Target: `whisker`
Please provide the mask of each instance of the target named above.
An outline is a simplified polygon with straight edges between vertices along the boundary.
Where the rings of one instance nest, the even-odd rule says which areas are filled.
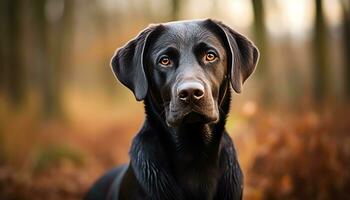
[[[222,112],[219,114],[225,114],[225,112],[220,106],[218,107],[220,112]]]

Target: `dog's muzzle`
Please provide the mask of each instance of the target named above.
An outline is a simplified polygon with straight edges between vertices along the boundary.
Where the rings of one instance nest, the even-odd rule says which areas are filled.
[[[211,92],[206,88],[204,84],[199,81],[195,80],[185,80],[187,81],[182,81],[177,84],[174,89],[174,94],[169,109],[167,113],[167,124],[173,127],[188,123],[208,123],[213,122],[218,120],[217,107],[214,103],[213,97],[211,96]]]

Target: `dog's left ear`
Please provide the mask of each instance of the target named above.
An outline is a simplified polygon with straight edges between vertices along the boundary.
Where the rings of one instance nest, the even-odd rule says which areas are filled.
[[[148,89],[148,83],[144,67],[144,58],[146,49],[151,36],[157,30],[162,26],[160,25],[152,25],[140,32],[138,36],[130,41],[124,46],[118,49],[114,55],[111,60],[111,66],[114,74],[121,83],[131,90],[134,94],[136,99],[139,101],[143,100],[146,97]]]
[[[213,31],[220,35],[224,42],[227,50],[228,64],[230,72],[231,83],[234,90],[238,93],[240,93],[242,89],[242,85],[245,81],[253,72],[256,66],[258,59],[259,55],[259,51],[251,41],[241,34],[232,29],[224,24],[218,21],[210,19],[206,19],[205,22],[208,28]]]

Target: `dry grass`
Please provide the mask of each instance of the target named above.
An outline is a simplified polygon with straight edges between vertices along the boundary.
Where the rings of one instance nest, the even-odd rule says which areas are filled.
[[[15,199],[27,200],[42,199],[80,199],[95,179],[108,169],[114,166],[128,161],[128,152],[133,135],[139,128],[143,119],[141,104],[136,104],[131,108],[121,104],[115,108],[116,113],[111,117],[103,116],[114,111],[106,110],[111,107],[109,102],[105,105],[87,101],[78,105],[77,101],[67,102],[68,114],[69,118],[62,121],[43,121],[35,111],[35,106],[31,106],[24,112],[14,112],[2,104],[0,138],[0,199],[10,200]],[[262,110],[253,102],[247,102],[240,110],[231,115],[228,122],[228,128],[239,152],[239,159],[245,174],[245,199],[350,199],[350,177],[349,173],[350,161],[350,126],[348,122],[350,110],[346,109],[330,109],[319,111],[308,109],[301,111],[285,112],[274,110]],[[90,108],[88,113],[81,114],[81,109]],[[96,107],[92,105],[101,105]]]

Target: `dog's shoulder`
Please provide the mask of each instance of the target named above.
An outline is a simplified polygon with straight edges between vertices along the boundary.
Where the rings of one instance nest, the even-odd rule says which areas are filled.
[[[230,136],[229,136],[226,131],[223,135],[221,143],[222,149],[221,147],[220,158],[221,172],[222,174],[219,181],[219,185],[216,199],[242,199],[243,187],[243,174],[240,166],[238,161],[237,154],[235,147]]]
[[[115,190],[115,189],[119,190],[119,187],[116,187],[116,184],[120,184],[121,180],[123,177],[125,172],[128,167],[128,165],[123,165],[119,167],[111,169],[111,170],[106,173],[100,178],[95,182],[84,198],[84,200],[86,200],[107,199],[111,192],[111,188]]]

